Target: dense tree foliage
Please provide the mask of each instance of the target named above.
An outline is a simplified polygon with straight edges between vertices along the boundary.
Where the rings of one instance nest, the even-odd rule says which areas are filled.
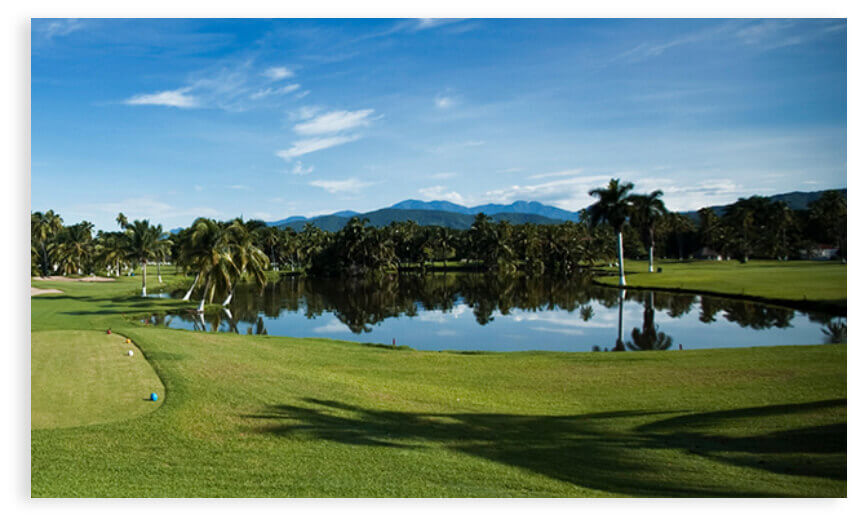
[[[66,226],[60,216],[52,211],[31,213],[31,274],[44,276],[101,273],[118,276],[143,266],[145,296],[147,264],[169,262],[194,279],[184,298],[188,300],[196,291],[202,306],[216,295],[226,295],[223,305],[230,304],[237,283],[248,279],[263,287],[267,270],[328,276],[358,276],[372,281],[391,273],[447,269],[454,262],[458,270],[487,271],[499,275],[570,275],[583,268],[606,262],[616,253],[620,266],[624,255],[639,258],[650,257],[651,265],[656,257],[687,258],[704,247],[725,257],[790,259],[816,251],[828,244],[845,260],[846,250],[846,199],[842,192],[830,190],[804,210],[791,210],[786,204],[760,197],[743,198],[719,211],[701,208],[694,221],[688,215],[667,211],[659,191],[641,195],[631,194],[633,184],[612,180],[606,188],[591,191],[599,201],[579,213],[582,222],[555,224],[511,224],[479,213],[467,230],[419,225],[411,221],[391,223],[381,227],[369,226],[366,220],[354,216],[339,232],[327,232],[308,222],[299,232],[289,228],[271,227],[260,221],[198,219],[188,228],[168,234],[146,220],[129,222],[122,213],[117,218],[120,231],[93,233],[93,225],[86,221]],[[658,337],[645,324],[636,343],[660,345]]]

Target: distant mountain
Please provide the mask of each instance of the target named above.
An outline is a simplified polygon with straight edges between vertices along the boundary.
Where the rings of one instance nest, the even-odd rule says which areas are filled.
[[[367,219],[369,225],[377,227],[384,226],[394,222],[402,222],[411,220],[422,226],[442,226],[455,229],[468,229],[474,221],[475,214],[468,214],[435,210],[387,208],[361,214],[355,214],[359,217]],[[298,230],[302,229],[307,222],[312,223],[323,230],[336,231],[342,228],[348,222],[349,217],[333,215],[328,215],[302,220],[297,220],[277,226],[288,227]],[[559,224],[561,221],[534,214],[510,213],[502,213],[492,216],[495,221],[505,220],[513,224],[533,223],[540,224]]]
[[[367,218],[371,226],[384,226],[392,222],[412,220],[421,225],[427,226],[432,225],[461,229],[469,228],[475,215],[482,212],[493,217],[495,221],[505,220],[513,224],[533,223],[540,224],[552,224],[567,221],[578,222],[578,212],[572,212],[537,202],[517,201],[511,204],[488,204],[471,207],[467,207],[446,201],[423,201],[410,199],[402,201],[390,207],[364,213],[347,210],[317,217],[294,216],[267,224],[271,226],[288,227],[299,230],[307,223],[311,222],[323,230],[334,231],[341,229],[351,217],[356,216]],[[795,210],[805,210],[811,202],[819,198],[824,191],[813,192],[792,192],[768,196],[770,200],[786,202],[789,207]],[[697,222],[698,217],[696,211],[680,212]],[[712,207],[719,216],[725,211],[726,205]],[[847,189],[839,189],[845,194]]]
[[[806,210],[810,204],[820,198],[825,191],[815,191],[807,192],[795,191],[793,192],[778,194],[767,196],[769,200],[777,202],[781,201],[786,203],[789,208],[793,210]],[[716,215],[722,216],[726,211],[727,205],[719,205],[708,207],[714,211]],[[696,211],[687,211],[680,213],[689,217],[696,222],[699,218]],[[832,189],[837,190],[846,195],[847,189]]]
[[[394,209],[409,210],[436,210],[466,214],[471,214],[470,209],[464,206],[445,201],[439,201],[437,200],[428,202],[424,201],[410,199],[399,202],[388,208]]]
[[[538,215],[553,219],[564,221],[578,221],[577,212],[572,212],[537,202],[517,201],[511,204],[504,205],[498,204],[488,204],[471,207],[467,207],[446,201],[432,201],[428,202],[410,199],[402,201],[389,207],[393,209],[416,210],[436,210],[474,215],[482,212],[491,216],[498,214],[527,214]]]

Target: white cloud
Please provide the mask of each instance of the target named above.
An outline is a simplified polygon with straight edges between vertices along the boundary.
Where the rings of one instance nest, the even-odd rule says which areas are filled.
[[[194,185],[194,190],[198,192],[200,192],[204,190],[203,186],[196,184],[198,185]]]
[[[348,326],[336,319],[331,319],[327,324],[312,329],[317,333],[346,333],[350,332]]]
[[[138,94],[124,101],[126,105],[155,105],[168,106],[182,108],[189,108],[197,106],[197,101],[193,96],[186,94],[190,89],[190,87],[186,87],[180,89],[164,91],[148,94]]]
[[[552,204],[562,208],[577,210],[593,204],[593,200],[588,194],[589,190],[605,184],[610,180],[611,176],[607,175],[597,175],[593,176],[572,176],[565,179],[558,179],[546,182],[529,185],[513,185],[509,187],[489,191],[484,194],[486,200],[499,203],[509,203],[517,200],[538,201],[548,204]]]
[[[355,135],[349,136],[334,136],[322,138],[312,138],[293,142],[292,146],[288,149],[278,151],[276,154],[283,159],[289,161],[299,156],[357,140],[361,136]]]
[[[540,179],[560,177],[566,177],[570,176],[577,175],[583,172],[583,169],[569,169],[565,170],[554,172],[538,174],[528,176],[528,179]]]
[[[306,175],[311,173],[315,170],[313,166],[309,166],[305,167],[301,161],[296,161],[296,162],[292,169],[291,168],[291,173],[297,175]]]
[[[285,67],[279,66],[277,67],[271,67],[265,70],[262,74],[266,77],[270,79],[275,81],[294,76],[294,73],[289,69]]]
[[[86,24],[77,19],[65,19],[61,20],[54,20],[47,22],[41,22],[36,26],[36,30],[43,34],[46,38],[51,39],[57,36],[65,36],[71,33],[82,29],[86,27]]]
[[[162,201],[148,197],[130,198],[115,202],[96,203],[80,206],[85,213],[101,212],[114,216],[121,211],[131,219],[149,219],[156,222],[161,220],[178,217],[215,217],[221,215],[216,209],[205,207],[175,207]]]
[[[230,185],[226,187],[233,190],[246,190],[244,191],[250,190],[250,187],[249,187],[245,185],[237,184],[233,184],[235,185]]]
[[[450,108],[455,104],[455,100],[449,96],[439,96],[441,95],[435,97],[434,102],[436,107],[440,109],[446,109]]]
[[[320,188],[332,194],[345,193],[355,193],[368,186],[372,185],[372,183],[362,181],[356,178],[349,178],[344,180],[315,180],[308,183],[312,186]]]
[[[531,327],[530,330],[552,333],[558,333],[566,335],[581,335],[584,333],[582,330],[569,328],[563,328],[541,327]]]
[[[300,88],[300,84],[291,84],[278,88],[270,88],[261,89],[251,94],[250,97],[252,100],[260,99],[271,96],[275,96],[287,94],[295,91]]]
[[[449,322],[447,321],[458,319],[464,315],[470,309],[465,303],[459,303],[446,312],[442,310],[427,310],[420,313],[416,316],[417,321],[441,324]]]
[[[449,179],[457,176],[458,175],[454,172],[439,172],[441,173],[432,174],[428,176],[429,178],[442,180],[443,179]]]
[[[293,127],[298,134],[307,135],[329,134],[366,126],[371,122],[370,118],[374,110],[372,109],[366,109],[355,111],[334,111],[319,115],[301,123],[297,124]]]
[[[465,204],[465,199],[458,192],[452,191],[447,191],[447,187],[439,185],[437,186],[422,188],[418,190],[419,194],[423,197],[430,200],[444,200],[463,205]]]
[[[273,215],[269,213],[260,211],[258,211],[251,214],[252,217],[263,221],[272,221],[275,219]]]
[[[299,110],[293,112],[289,112],[289,117],[293,120],[307,120],[313,117],[319,113],[323,108],[319,106],[302,106],[297,109]]]

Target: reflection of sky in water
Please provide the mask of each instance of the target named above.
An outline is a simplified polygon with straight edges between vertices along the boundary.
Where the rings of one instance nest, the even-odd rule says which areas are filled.
[[[301,311],[283,311],[277,318],[261,316],[268,335],[299,337],[321,337],[354,341],[390,344],[395,338],[397,344],[425,350],[525,350],[590,351],[594,345],[612,348],[617,340],[619,307],[605,307],[594,300],[589,303],[594,313],[588,322],[581,317],[580,309],[570,312],[560,309],[533,311],[514,309],[506,316],[497,311],[492,314],[493,320],[485,325],[478,324],[470,307],[459,300],[449,312],[419,308],[416,316],[389,317],[379,324],[369,326],[370,332],[355,334],[330,311],[311,319],[306,318]],[[689,312],[679,317],[671,317],[666,310],[655,310],[654,321],[658,330],[671,337],[673,351],[682,343],[683,349],[775,345],[819,344],[825,342],[820,323],[810,321],[806,314],[796,311],[787,328],[754,329],[729,321],[724,311],[717,312],[714,322],[706,323],[700,321],[700,302],[698,298]],[[642,329],[645,308],[643,303],[627,300],[623,304],[623,341],[630,342],[633,328]],[[193,322],[188,318],[174,316],[169,326],[193,330]],[[257,323],[239,321],[237,331],[244,335],[250,327],[256,333]],[[229,321],[224,316],[218,330],[226,333],[230,328]],[[211,321],[207,320],[206,330],[211,330]]]

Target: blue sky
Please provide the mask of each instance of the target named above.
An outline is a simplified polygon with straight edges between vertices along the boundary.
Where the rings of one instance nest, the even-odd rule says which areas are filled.
[[[669,209],[689,210],[750,195],[846,186],[846,20],[104,20],[32,20],[32,209],[56,209],[69,223],[87,219],[103,229],[116,229],[114,218],[120,210],[132,218],[149,218],[170,228],[188,225],[194,217],[280,219],[292,215],[315,215],[346,209],[366,212],[407,198],[442,199],[468,205],[534,200],[575,211],[592,202],[586,191],[617,176],[642,190],[663,189]]]

